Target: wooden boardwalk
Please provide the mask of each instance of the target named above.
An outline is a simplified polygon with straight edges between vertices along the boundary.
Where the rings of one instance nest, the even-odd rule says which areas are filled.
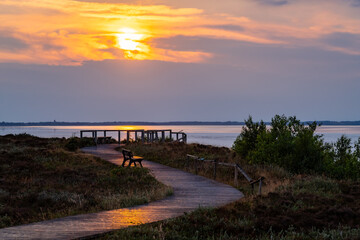
[[[152,162],[143,160],[143,165],[151,170],[156,178],[163,183],[173,187],[174,191],[174,195],[162,200],[139,206],[95,213],[72,216],[46,221],[0,229],[0,239],[70,239],[88,236],[140,224],[158,221],[179,216],[186,212],[192,211],[199,207],[214,207],[221,206],[241,198],[243,194],[233,187],[205,178]],[[84,148],[83,151],[100,157],[118,165],[122,164],[122,158],[118,152],[113,149],[119,145],[100,145],[97,147]]]

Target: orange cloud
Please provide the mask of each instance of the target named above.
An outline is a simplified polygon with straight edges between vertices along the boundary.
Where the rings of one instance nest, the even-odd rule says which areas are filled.
[[[334,32],[348,32],[354,34],[360,34],[360,20],[347,14],[350,10],[346,7],[327,2],[323,5],[310,4],[305,1],[299,1],[279,7],[275,6],[262,6],[268,13],[265,17],[258,15],[258,3],[247,1],[237,3],[240,7],[236,15],[230,7],[227,13],[223,6],[221,13],[213,13],[204,4],[204,9],[173,7],[162,5],[138,5],[94,2],[84,2],[69,0],[1,0],[0,5],[0,34],[3,28],[6,35],[4,40],[0,38],[0,62],[18,62],[63,65],[77,65],[90,60],[100,61],[107,59],[134,59],[141,60],[146,59],[179,62],[201,62],[214,56],[211,52],[195,51],[181,51],[180,45],[177,51],[167,49],[162,46],[151,46],[151,39],[162,38],[169,38],[180,35],[190,37],[225,39],[261,44],[280,44],[295,47],[313,46],[333,51],[340,51],[350,54],[358,53],[344,48],[330,47],[318,40],[324,36]],[[10,37],[22,42],[27,46],[19,49],[7,48]],[[131,33],[118,38],[124,28],[137,32],[131,38]],[[6,44],[1,45],[1,41],[5,41]]]

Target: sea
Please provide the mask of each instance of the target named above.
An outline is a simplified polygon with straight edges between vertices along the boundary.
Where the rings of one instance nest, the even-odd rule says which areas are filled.
[[[152,126],[111,126],[105,125],[107,126],[8,126],[0,127],[0,135],[25,133],[40,137],[50,138],[54,137],[65,138],[80,136],[80,130],[134,130],[138,129],[153,130],[171,129],[173,131],[181,131],[187,134],[188,143],[197,143],[218,146],[228,147],[230,148],[235,140],[242,130],[243,125],[180,125],[182,126],[177,125],[171,126],[167,125],[161,126],[162,125]],[[360,126],[330,125],[332,126],[322,126],[318,128],[316,133],[322,135],[325,142],[333,143],[343,135],[351,138],[352,142],[357,141],[360,136]],[[107,136],[111,136],[117,139],[117,132],[112,134],[108,132]],[[123,134],[122,138],[125,138],[125,134]],[[89,134],[84,136],[91,136]]]

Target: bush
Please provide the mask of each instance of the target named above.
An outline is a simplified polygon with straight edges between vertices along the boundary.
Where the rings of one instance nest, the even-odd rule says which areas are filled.
[[[264,122],[262,121],[259,123],[254,123],[251,116],[249,116],[248,120],[245,120],[245,125],[242,129],[241,133],[234,142],[233,149],[243,157],[245,157],[252,151],[256,148],[259,135],[264,133],[266,130],[266,126]]]
[[[93,139],[91,138],[84,138],[72,137],[68,139],[67,140],[65,144],[65,148],[70,151],[76,151],[77,149],[89,146],[94,146],[95,144]]]
[[[360,164],[359,160],[360,156],[360,137],[354,146],[354,151],[352,151],[351,140],[343,135],[334,145],[325,144],[321,135],[314,134],[319,124],[316,122],[311,123],[306,126],[298,120],[295,116],[289,117],[276,115],[271,121],[271,127],[267,130],[263,121],[256,123],[253,122],[251,116],[246,121],[242,131],[235,141],[232,149],[250,163],[259,164],[276,164],[294,173],[324,173],[332,177],[341,179],[345,178],[360,179]]]
[[[332,144],[331,148],[328,154],[329,160],[327,164],[327,171],[332,177],[340,179],[349,178],[356,179],[360,179],[360,170],[359,151],[359,147],[360,137],[354,145],[354,152],[351,143],[351,139],[343,135],[339,138],[335,144]]]

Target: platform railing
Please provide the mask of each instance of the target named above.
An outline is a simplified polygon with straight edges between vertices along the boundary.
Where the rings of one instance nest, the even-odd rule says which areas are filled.
[[[85,133],[90,133],[92,138],[94,139],[95,143],[99,143],[99,139],[103,140],[108,140],[108,133],[117,133],[117,139],[119,144],[120,144],[122,136],[126,136],[124,139],[126,143],[133,141],[145,143],[154,142],[164,142],[166,141],[175,142],[173,141],[187,143],[187,134],[181,131],[179,132],[175,132],[170,129],[160,130],[146,130],[140,129],[138,130],[80,130],[80,138],[82,138],[87,134]],[[134,136],[134,140],[130,136],[132,132]]]

